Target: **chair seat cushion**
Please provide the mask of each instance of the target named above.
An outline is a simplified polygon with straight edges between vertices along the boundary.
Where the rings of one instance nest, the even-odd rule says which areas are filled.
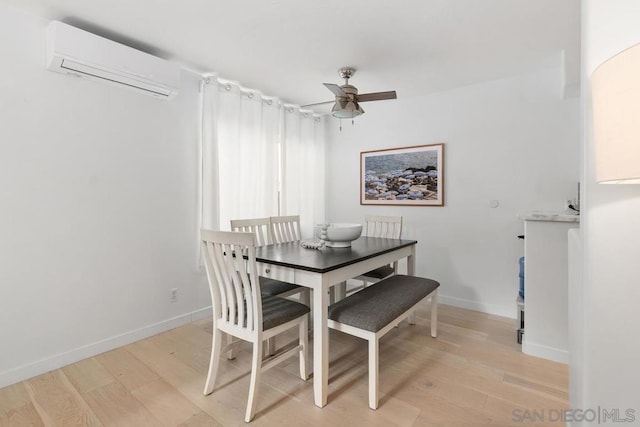
[[[262,295],[268,295],[273,296],[281,294],[295,289],[302,288],[298,285],[295,285],[290,283],[266,277],[260,276],[260,289]]]
[[[363,274],[362,276],[369,277],[375,279],[382,279],[394,273],[394,268],[389,265],[385,265],[383,266],[375,269]]]
[[[310,308],[303,304],[275,296],[263,295],[262,298],[262,304],[263,330],[267,330],[295,319],[310,312]]]
[[[392,321],[400,316],[414,305],[437,289],[439,285],[437,281],[425,278],[403,275],[395,275],[380,281],[329,306],[328,318],[337,322],[372,332],[378,332]]]

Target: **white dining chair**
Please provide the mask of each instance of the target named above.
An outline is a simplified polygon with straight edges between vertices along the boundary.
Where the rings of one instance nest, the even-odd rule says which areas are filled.
[[[261,292],[264,295],[284,297],[294,296],[299,294],[300,302],[308,306],[310,305],[310,298],[309,289],[304,287],[283,281],[267,277],[260,276]],[[273,243],[271,221],[269,216],[264,218],[240,219],[230,221],[230,226],[232,231],[250,232],[256,236],[256,246],[261,246],[268,245]],[[275,336],[269,340],[266,348],[267,354],[274,354],[276,343]],[[233,358],[233,354],[229,354],[229,358]]]
[[[367,215],[364,222],[362,236],[399,239],[401,237],[402,225],[402,216],[379,216]],[[397,261],[390,265],[385,265],[365,273],[355,278],[357,280],[361,280],[364,288],[369,283],[373,283],[393,274],[397,274],[398,268],[398,263]]]
[[[273,243],[270,224],[270,220],[269,216],[264,218],[240,219],[230,220],[230,226],[232,231],[251,232],[256,236],[256,246],[265,246]]]
[[[264,218],[242,219],[230,221],[231,231],[252,232],[256,237],[256,246],[262,246],[274,243],[270,216]],[[261,277],[261,292],[266,295],[285,297],[300,293],[309,295],[307,288],[271,278]],[[301,301],[309,306],[309,299],[302,294]]]
[[[292,215],[290,216],[279,216],[271,217],[270,220],[271,233],[273,238],[273,243],[282,243],[301,240],[300,215]]]
[[[240,342],[236,341],[222,348],[223,333],[250,342],[253,346],[252,366],[248,399],[245,416],[245,422],[250,422],[255,414],[257,403],[258,389],[261,373],[292,356],[299,355],[300,376],[305,381],[308,377],[308,319],[309,307],[291,300],[261,294],[255,251],[256,243],[255,233],[249,232],[238,232],[201,230],[201,239],[212,300],[213,318],[213,333],[211,357],[204,392],[205,396],[212,393],[220,363],[221,355]],[[298,327],[298,344],[263,360],[263,341],[295,327]]]

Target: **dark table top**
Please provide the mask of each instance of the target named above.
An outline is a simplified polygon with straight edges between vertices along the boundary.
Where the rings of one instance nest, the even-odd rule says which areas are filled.
[[[324,247],[320,249],[309,249],[301,247],[299,241],[264,246],[256,248],[256,261],[265,263],[315,272],[324,273],[380,255],[398,249],[416,244],[416,240],[409,240],[366,237],[361,237],[353,242],[350,248],[334,248]]]

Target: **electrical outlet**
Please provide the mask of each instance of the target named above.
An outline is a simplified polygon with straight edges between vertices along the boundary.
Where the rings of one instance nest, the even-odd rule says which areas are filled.
[[[178,290],[177,288],[173,288],[170,292],[170,302],[173,303],[177,302],[178,300]]]

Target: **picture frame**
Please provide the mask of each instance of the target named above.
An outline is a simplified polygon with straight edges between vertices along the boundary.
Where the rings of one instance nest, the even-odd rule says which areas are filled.
[[[444,206],[444,142],[434,144],[403,147],[360,152],[360,205],[436,206]]]

